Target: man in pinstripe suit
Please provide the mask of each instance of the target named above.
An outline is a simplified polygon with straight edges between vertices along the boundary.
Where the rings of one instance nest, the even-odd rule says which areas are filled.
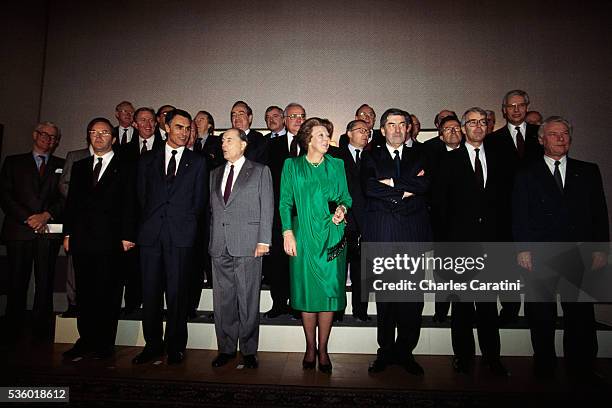
[[[213,299],[215,328],[219,353],[212,363],[213,367],[223,366],[235,357],[238,343],[246,368],[257,368],[258,364],[256,356],[259,334],[259,317],[262,256],[268,253],[271,241],[274,200],[271,174],[268,167],[246,159],[244,153],[248,143],[248,138],[244,131],[234,128],[225,132],[222,138],[222,152],[228,163],[213,170],[210,179],[211,234],[209,249],[212,261],[213,277]]]

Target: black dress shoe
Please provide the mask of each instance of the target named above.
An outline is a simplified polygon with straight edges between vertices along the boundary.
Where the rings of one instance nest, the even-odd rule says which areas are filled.
[[[445,314],[434,314],[432,319],[434,323],[435,322],[440,323],[444,323],[448,318],[449,317]]]
[[[189,311],[187,316],[188,320],[193,320],[197,318],[198,316],[197,311],[193,310],[191,311]]]
[[[112,347],[107,347],[96,350],[93,354],[94,359],[105,359],[109,358],[113,356],[115,352],[115,350],[114,346]]]
[[[336,312],[335,312],[333,316],[333,322],[342,322],[344,317],[344,313]]]
[[[424,371],[422,367],[412,358],[405,360],[402,364],[401,364],[407,372],[416,376],[422,376],[424,375]]]
[[[175,352],[169,352],[168,354],[167,363],[170,365],[178,364],[182,362],[185,358],[185,352],[183,351],[179,351]]]
[[[212,366],[216,368],[221,367],[225,365],[230,361],[235,358],[236,354],[236,353],[229,354],[227,353],[219,353],[216,358],[212,361]]]
[[[164,353],[161,351],[154,350],[148,349],[145,346],[145,349],[140,353],[132,359],[132,363],[135,364],[144,364],[155,360],[160,357],[162,357]]]
[[[62,353],[63,358],[70,359],[78,358],[79,357],[83,357],[88,351],[87,349],[78,343],[73,346],[73,347],[66,351]]]
[[[63,318],[76,318],[77,316],[77,309],[76,305],[69,305],[66,311],[63,312],[60,316]]]
[[[368,369],[369,374],[370,373],[378,373],[384,371],[386,368],[387,364],[384,360],[380,358],[376,358],[370,365]]]
[[[511,376],[509,372],[501,362],[500,359],[493,359],[487,362],[487,363],[491,372],[494,376],[501,377],[507,377]]]
[[[359,320],[363,322],[370,321],[371,319],[366,312],[361,312],[359,313],[353,313],[353,317],[357,320]]]
[[[243,356],[243,363],[246,368],[253,369],[258,368],[258,361],[255,355],[247,355]]]
[[[328,355],[328,363],[322,364],[319,357],[319,366],[318,364],[319,371],[327,374],[331,374],[332,370],[332,363]]]
[[[453,357],[452,365],[453,369],[456,373],[463,374],[467,374],[471,371],[472,363],[469,359],[463,358],[455,356],[456,357]]]

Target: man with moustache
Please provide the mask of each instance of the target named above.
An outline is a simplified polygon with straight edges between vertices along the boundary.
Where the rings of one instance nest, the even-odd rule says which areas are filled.
[[[209,247],[213,269],[213,296],[215,328],[219,353],[212,363],[213,367],[220,367],[226,364],[235,356],[239,344],[245,368],[258,368],[258,362],[256,357],[259,337],[259,318],[262,256],[268,253],[272,239],[271,235],[273,212],[273,195],[271,174],[267,166],[248,160],[244,156],[248,141],[247,135],[241,130],[233,128],[226,131],[222,137],[222,151],[227,164],[212,171],[210,180],[211,236]]]
[[[390,108],[381,116],[381,129],[386,141],[385,145],[364,152],[361,164],[361,183],[366,199],[366,219],[362,235],[362,242],[430,242],[432,237],[426,197],[430,183],[429,177],[425,172],[425,160],[420,149],[409,148],[404,144],[407,136],[411,130],[411,118],[409,113],[398,108]],[[424,371],[414,358],[412,353],[418,342],[422,320],[423,300],[411,302],[377,302],[377,336],[379,347],[376,360],[369,366],[369,372],[376,373],[385,370],[387,365],[395,363],[402,365],[410,374],[423,375]]]
[[[77,324],[80,337],[72,348],[62,354],[66,358],[81,357],[92,351],[98,359],[113,356],[121,300],[123,275],[120,254],[134,247],[134,230],[133,201],[128,199],[133,193],[133,187],[129,182],[131,169],[119,154],[115,154],[112,149],[115,138],[112,133],[112,124],[105,118],[95,118],[86,126],[94,155],[78,161],[73,166],[66,207],[66,213],[63,230],[65,251],[71,253],[75,270],[79,309]],[[122,202],[124,206],[118,206],[116,202]]]
[[[59,222],[64,210],[64,199],[58,188],[64,160],[52,155],[52,150],[56,147],[61,135],[59,127],[50,121],[37,124],[32,134],[32,150],[26,153],[6,157],[0,173],[0,206],[5,215],[0,236],[0,240],[6,245],[8,262],[8,280],[6,312],[5,317],[7,323],[9,336],[18,337],[23,326],[27,299],[27,293],[33,266],[34,264],[35,292],[33,310],[34,336],[40,340],[50,340],[53,320],[53,287],[56,261],[61,241],[50,237],[45,233],[48,223]]]
[[[286,130],[284,125],[283,114],[283,109],[274,105],[267,108],[265,114],[265,120],[267,127],[270,132],[267,136],[271,139],[281,136],[285,135],[287,131]]]
[[[144,155],[138,163],[137,182],[137,193],[140,216],[137,243],[140,247],[140,264],[143,281],[143,330],[146,343],[145,349],[132,360],[134,364],[147,363],[161,356],[167,346],[168,364],[177,364],[184,360],[187,341],[188,288],[189,268],[198,225],[203,216],[208,193],[207,185],[208,173],[205,159],[197,153],[185,148],[190,134],[191,116],[185,110],[175,109],[167,113],[165,126],[168,137],[164,148]],[[164,292],[167,306],[165,339],[162,322]]]
[[[306,118],[306,112],[302,105],[294,102],[288,104],[284,111],[284,126],[287,130],[286,134],[272,139],[269,144],[269,158],[268,165],[272,173],[274,196],[274,214],[272,234],[272,244],[270,256],[264,258],[263,267],[264,278],[270,287],[270,292],[273,303],[272,308],[263,315],[267,318],[275,318],[292,311],[288,304],[289,300],[289,259],[283,248],[282,230],[280,216],[278,210],[281,176],[284,163],[287,158],[298,156],[301,152],[296,135]],[[300,315],[296,312],[295,316]]]
[[[461,128],[465,137],[465,143],[447,154],[440,164],[432,193],[432,217],[435,222],[436,241],[473,243],[503,241],[505,237],[500,235],[498,225],[501,219],[508,216],[501,211],[499,190],[504,188],[507,182],[503,165],[498,152],[485,149],[483,143],[486,133],[486,113],[482,108],[475,107],[466,111],[462,117]],[[467,373],[471,371],[475,354],[475,346],[473,334],[473,323],[476,322],[479,342],[483,360],[489,367],[493,375],[505,377],[509,374],[500,360],[500,341],[497,311],[497,296],[493,294],[488,301],[453,301],[451,319],[451,334],[454,353],[453,367],[457,373]],[[441,125],[455,133],[456,120],[442,120]],[[462,253],[458,256],[464,256],[472,254]],[[476,251],[481,251],[478,244]]]
[[[242,130],[248,137],[248,142],[247,149],[245,153],[245,157],[250,160],[263,164],[267,164],[268,154],[268,139],[263,136],[260,132],[250,129],[253,119],[253,113],[251,108],[245,101],[236,101],[232,107],[230,116],[232,127]]]
[[[133,126],[134,108],[131,102],[127,101],[122,101],[115,107],[115,116],[120,124],[112,129],[118,145],[124,145],[130,142],[134,137],[137,132]]]

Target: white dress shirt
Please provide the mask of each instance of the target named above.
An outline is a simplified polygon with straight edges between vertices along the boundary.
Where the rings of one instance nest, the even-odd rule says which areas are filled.
[[[167,172],[169,162],[172,156],[172,155],[171,151],[176,150],[177,152],[175,156],[176,166],[176,171],[178,172],[180,161],[185,148],[184,146],[176,148],[172,148],[167,143],[165,146],[165,167],[164,165],[165,170],[164,174],[168,173]]]
[[[221,187],[221,194],[224,195],[225,188],[230,170],[230,166],[233,165],[234,167],[233,179],[231,189],[232,191],[238,176],[246,160],[244,156],[242,156],[233,163],[227,162],[226,163],[223,175]]]
[[[562,182],[563,187],[565,187],[566,174],[567,164],[567,156],[563,156],[559,161],[560,162],[559,167],[559,171],[561,176]],[[552,158],[545,155],[544,154],[544,159],[547,166],[554,176],[554,172],[555,166],[554,164],[556,160]]]
[[[114,151],[110,149],[110,151],[101,156],[99,156],[95,154],[93,156],[93,166],[92,168],[94,169],[98,162],[98,158],[102,157],[102,166],[97,181],[99,181],[102,177],[107,167],[114,155]]]
[[[513,140],[515,147],[517,147],[516,137],[517,133],[516,129],[517,125],[514,125],[508,122],[507,126]],[[519,127],[523,136],[523,140],[525,141],[526,137],[526,122],[522,122],[518,127]]]

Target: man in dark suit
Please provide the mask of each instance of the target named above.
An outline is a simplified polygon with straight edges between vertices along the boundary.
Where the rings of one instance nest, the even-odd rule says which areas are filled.
[[[245,153],[245,157],[250,160],[263,164],[266,164],[268,159],[268,139],[263,136],[260,132],[250,129],[253,118],[253,113],[251,108],[245,101],[236,101],[232,107],[230,116],[232,127],[242,130],[247,134],[248,140],[247,150]]]
[[[272,179],[269,169],[264,165],[245,159],[244,155],[247,145],[247,136],[242,130],[233,128],[226,131],[223,135],[223,153],[227,162],[225,166],[219,167],[212,172],[210,180],[210,205],[212,213],[211,236],[209,251],[213,261],[213,295],[215,328],[219,353],[212,363],[213,367],[219,367],[224,365],[235,356],[239,344],[246,368],[258,368],[258,362],[256,356],[259,339],[259,318],[262,256],[268,253],[272,238],[273,198]]]
[[[485,146],[489,151],[496,150],[502,155],[503,165],[508,173],[509,181],[506,189],[499,192],[504,195],[506,206],[502,211],[509,215],[513,213],[510,207],[514,175],[522,162],[538,159],[542,157],[542,148],[537,138],[538,126],[527,124],[525,119],[530,100],[528,94],[522,90],[512,90],[506,93],[502,101],[502,112],[507,121],[505,126],[492,133],[485,138]],[[517,321],[520,305],[520,299],[509,299],[507,294],[502,300],[502,308],[499,315],[501,324],[505,325]],[[508,216],[505,223],[499,225],[507,236],[506,240],[511,241],[512,216]]]
[[[302,124],[306,118],[306,112],[302,105],[295,103],[289,103],[284,110],[284,123],[287,130],[286,134],[271,139],[269,145],[269,156],[268,165],[272,174],[274,194],[274,214],[272,234],[272,245],[269,256],[264,258],[263,265],[264,280],[269,286],[273,304],[271,309],[263,315],[267,318],[274,318],[290,312],[289,301],[289,259],[284,251],[280,216],[278,211],[279,205],[281,175],[284,163],[287,158],[296,156],[300,154],[300,148],[296,136]]]
[[[482,108],[474,107],[465,112],[461,121],[462,130],[465,136],[465,144],[449,153],[441,163],[433,189],[432,200],[432,217],[436,223],[436,240],[442,242],[494,242],[499,240],[498,221],[507,215],[500,212],[499,189],[504,188],[507,183],[498,152],[485,150],[483,143],[486,133],[486,113]],[[479,343],[483,358],[494,375],[507,376],[507,371],[500,361],[500,342],[497,311],[497,296],[492,294],[490,301],[475,302],[464,299],[452,303],[451,333],[454,355],[453,368],[460,373],[468,373],[471,369],[475,353],[475,346],[473,334],[473,321],[477,324]],[[455,123],[452,119],[444,121],[442,126],[448,127]],[[461,256],[472,255],[461,252]]]
[[[592,258],[589,263],[582,265],[579,259],[580,270],[568,271],[580,275],[586,271],[602,269],[606,264],[609,250],[609,221],[600,172],[597,165],[568,157],[572,134],[572,128],[568,121],[557,115],[545,120],[539,129],[539,139],[544,151],[543,157],[525,164],[516,175],[513,197],[513,233],[519,249],[517,260],[524,271],[530,285],[539,285],[540,271],[548,264],[539,257],[542,253],[530,249],[528,242],[581,242],[592,243]],[[594,378],[593,366],[597,352],[597,341],[593,303],[575,303],[562,299],[564,330],[564,353],[569,372],[581,380],[589,381]],[[525,305],[525,310],[530,327],[536,374],[549,377],[553,375],[556,362],[554,342],[557,313],[556,296],[552,297],[549,302],[532,302],[528,290]],[[565,259],[561,267],[576,266],[572,259]]]
[[[143,281],[143,329],[146,345],[143,351],[133,359],[133,363],[140,364],[151,361],[163,354],[165,345],[167,349],[169,365],[179,363],[184,359],[187,340],[188,288],[188,275],[198,224],[203,216],[208,193],[208,172],[205,159],[196,153],[185,148],[190,135],[191,117],[185,110],[175,109],[166,115],[166,131],[169,136],[163,149],[147,153],[139,160],[137,176],[137,193],[140,217],[137,243],[140,247],[140,263]],[[164,292],[167,306],[165,338],[162,342],[163,332],[162,320]]]
[[[112,124],[105,118],[95,118],[88,124],[87,129],[94,155],[78,161],[73,166],[64,224],[64,250],[72,254],[75,269],[79,308],[77,323],[80,337],[74,346],[63,354],[65,358],[77,358],[91,352],[100,359],[113,355],[122,293],[122,270],[119,266],[121,253],[134,247],[134,231],[133,200],[126,202],[126,198],[133,195],[131,171],[121,156],[111,149],[116,139],[112,133]],[[116,202],[123,202],[119,207]]]
[[[77,161],[93,155],[93,150],[89,143],[89,135],[87,135],[87,148],[71,151],[67,154],[62,174],[59,181],[59,189],[65,200],[68,194],[73,164]],[[66,292],[68,304],[68,309],[60,315],[65,318],[77,317],[76,289],[75,276],[72,256],[68,253],[66,264]]]
[[[61,242],[46,235],[47,224],[60,222],[64,206],[64,200],[58,188],[64,160],[50,154],[61,136],[58,126],[50,122],[40,122],[32,133],[33,143],[31,152],[6,157],[0,175],[0,205],[5,215],[0,238],[7,248],[8,266],[8,285],[6,315],[9,331],[16,336],[23,325],[27,294],[33,263],[36,289],[33,309],[34,325],[36,337],[48,339],[51,331],[53,307],[53,287],[56,260]]]
[[[116,141],[113,146],[116,151],[124,162],[128,163],[132,171],[132,177],[135,177],[138,162],[141,156],[147,152],[162,149],[165,144],[160,135],[155,135],[156,121],[155,111],[151,108],[145,107],[139,107],[134,114],[134,123],[136,130],[132,138],[127,144],[119,145]],[[125,314],[130,314],[141,307],[142,301],[142,281],[139,264],[139,248],[137,247],[133,250],[119,254],[119,261],[116,266],[122,269],[123,284],[125,287],[124,297],[125,305]],[[136,191],[126,191],[126,196],[122,199],[116,202],[117,207],[122,207],[131,202]]]
[[[368,145],[369,128],[363,120],[353,120],[347,124],[346,133],[349,139],[348,145],[338,148],[331,154],[344,161],[348,188],[353,201],[352,205],[346,216],[347,225],[346,232],[348,252],[347,257],[347,267],[351,281],[352,303],[353,318],[363,321],[370,321],[367,311],[368,303],[361,300],[361,250],[360,245],[361,233],[365,220],[365,197],[362,192],[360,176],[361,158]]]
[[[411,130],[411,120],[409,112],[393,108],[388,110],[381,116],[381,129],[386,141],[385,145],[364,152],[361,164],[361,176],[362,186],[366,199],[366,220],[362,234],[364,242],[428,242],[432,239],[426,197],[430,182],[425,170],[424,159],[418,149],[407,148],[404,144],[407,135]],[[416,375],[423,375],[423,369],[415,360],[412,353],[418,342],[422,319],[423,301],[406,303],[402,302],[377,302],[377,334],[379,347],[376,359],[369,368],[369,372],[379,372],[384,370],[388,364],[399,363],[409,372]],[[397,339],[395,333],[397,327]]]
[[[357,110],[355,114],[355,120],[361,120],[365,122],[369,131],[368,139],[368,143],[370,143],[374,146],[381,146],[385,144],[385,139],[382,134],[380,129],[373,130],[376,120],[376,114],[374,110],[367,104],[362,104]],[[339,146],[342,147],[346,146],[350,142],[346,133],[339,136]]]
[[[122,101],[115,107],[115,116],[120,124],[113,128],[113,134],[116,139],[118,145],[124,145],[130,142],[136,137],[138,132],[133,126],[134,114],[134,108],[131,102],[127,101]]]
[[[215,124],[213,116],[208,111],[199,111],[194,118],[194,122],[196,126],[196,137],[193,150],[204,155],[206,159],[209,171],[224,163],[224,160],[221,148],[221,137],[214,134],[215,128]]]

